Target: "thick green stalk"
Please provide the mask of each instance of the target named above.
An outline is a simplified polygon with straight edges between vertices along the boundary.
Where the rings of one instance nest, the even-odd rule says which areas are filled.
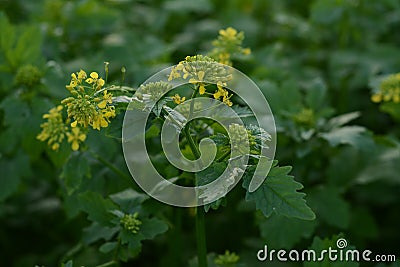
[[[206,243],[205,224],[205,212],[203,207],[199,206],[196,210],[196,235],[197,247],[198,267],[207,267],[207,247]],[[185,126],[183,130],[185,136],[187,140],[192,152],[196,159],[200,158],[200,152],[192,137],[190,133],[190,120]],[[189,121],[192,115],[194,106],[194,101],[192,101],[190,108]],[[197,93],[197,87],[192,96],[192,99],[194,99]]]
[[[205,222],[205,212],[203,206],[199,206],[196,210],[196,232],[197,246],[198,266],[201,267],[207,267],[207,250],[206,243]]]
[[[131,183],[133,188],[134,189],[139,192],[141,192],[141,189],[136,185],[138,184],[132,183],[134,179],[128,175],[115,166],[110,162],[102,157],[98,154],[92,151],[89,151],[93,157],[106,166],[113,172],[120,177]]]

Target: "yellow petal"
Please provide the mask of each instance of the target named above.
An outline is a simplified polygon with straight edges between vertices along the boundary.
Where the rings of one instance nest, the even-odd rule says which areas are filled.
[[[86,136],[85,134],[80,134],[78,139],[83,142],[84,140],[85,142]]]
[[[374,94],[373,96],[372,94],[371,100],[376,103],[378,103],[382,101],[382,96],[379,94]]]
[[[223,85],[225,84],[220,81],[219,82],[218,80],[217,85],[218,90],[223,90]]]
[[[76,136],[80,133],[80,129],[78,128],[73,128],[72,131],[75,136]]]
[[[73,141],[72,144],[72,149],[73,151],[77,151],[79,148],[79,142],[77,141]]]
[[[99,108],[104,109],[106,106],[107,105],[107,101],[106,100],[102,100],[104,101],[101,101],[98,105]]]
[[[56,143],[54,144],[53,144],[51,148],[53,149],[51,150],[58,150],[59,149],[59,145],[60,144]]]
[[[92,84],[93,83],[93,79],[91,78],[89,78],[85,80],[87,83]]]
[[[206,88],[205,88],[204,84],[200,84],[199,90],[199,94],[202,95],[206,92]]]
[[[80,70],[78,74],[78,79],[83,79],[87,77],[87,75],[85,71],[81,70]]]
[[[92,77],[94,79],[98,79],[98,77],[99,77],[97,72],[92,72],[90,73],[90,77]]]
[[[101,77],[97,82],[98,87],[100,87],[104,86],[105,82]]]
[[[101,127],[107,127],[108,126],[108,122],[103,118],[101,120]]]
[[[100,123],[99,118],[95,118],[97,119],[94,119],[92,125],[93,129],[100,130]]]
[[[77,122],[75,119],[75,121],[71,123],[71,127],[73,127],[73,128],[77,126]]]
[[[246,48],[242,50],[242,53],[245,55],[250,55],[251,53],[251,52],[250,48]]]

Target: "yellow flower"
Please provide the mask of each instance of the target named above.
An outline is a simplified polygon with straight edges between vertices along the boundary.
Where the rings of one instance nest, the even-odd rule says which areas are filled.
[[[237,30],[231,27],[229,27],[225,30],[223,29],[222,28],[219,32],[220,35],[229,39],[233,39],[235,38],[237,34]]]
[[[371,100],[376,103],[378,103],[382,101],[382,95],[379,93],[372,95]]]
[[[177,104],[178,104],[178,105],[182,103],[187,99],[184,97],[181,98],[178,94],[174,94],[176,95],[172,97],[173,101]]]
[[[108,122],[105,117],[104,118],[102,114],[101,114],[97,116],[95,116],[97,117],[93,119],[93,121],[92,125],[93,129],[100,130],[102,126],[103,127],[107,127],[108,126]]]
[[[77,85],[80,85],[85,78],[86,80],[87,75],[85,71],[81,70],[80,71],[76,73],[72,73],[71,75],[71,79],[70,84],[65,87],[70,91],[73,91]]]
[[[90,77],[94,79],[98,79],[99,76],[97,72],[91,72],[90,75]]]
[[[78,78],[81,82],[84,78],[85,80],[87,76],[86,72],[81,69],[78,73]]]
[[[245,55],[250,55],[251,53],[251,49],[249,48],[244,48],[243,50],[242,48],[242,53]]]
[[[86,137],[86,135],[85,134],[81,132],[79,128],[72,128],[72,131],[67,133],[68,138],[68,142],[71,143],[72,150],[75,151],[79,149],[79,143],[85,141]]]
[[[199,94],[202,95],[206,92],[206,89],[204,83],[200,83],[199,90]]]
[[[223,103],[224,103],[229,106],[232,106],[234,104],[228,99],[230,98],[224,97],[223,99]]]
[[[102,109],[104,109],[106,107],[107,103],[111,104],[112,102],[112,95],[111,93],[107,93],[107,90],[106,90],[104,91],[103,92],[103,98],[101,102],[99,104],[98,102],[98,107]]]
[[[180,71],[182,71],[183,67],[183,65],[182,64],[178,64],[177,66],[171,68],[171,72],[168,78],[168,81],[170,81],[177,78],[181,77]]]
[[[222,29],[219,31],[219,35],[217,39],[212,42],[212,44],[214,47],[210,54],[211,57],[218,60],[221,64],[232,65],[231,58],[237,55],[249,55],[252,51],[248,48],[242,48],[242,44],[244,37],[244,32],[239,32],[235,29],[231,27],[226,28],[228,29]]]
[[[96,91],[97,90],[101,89],[102,85],[103,87],[105,83],[104,79],[100,78],[97,72],[91,72],[90,74],[90,78],[85,79],[86,83],[93,85],[93,87]]]
[[[100,78],[100,80],[99,78],[97,84],[100,88],[101,87],[105,85],[105,83],[104,79]]]
[[[63,106],[60,105],[51,109],[50,109],[49,113],[43,115],[43,118],[47,120],[47,121],[41,124],[42,132],[37,135],[37,139],[43,142],[46,141],[49,146],[54,150],[58,150],[60,146],[59,144],[63,141],[67,128],[62,117],[62,112]]]
[[[229,93],[225,88],[224,90],[223,85],[222,83],[218,83],[217,86],[218,90],[213,94],[213,97],[216,99],[220,99],[222,96],[222,102],[229,106],[232,106],[233,104],[230,100],[230,99],[232,96],[231,94],[229,97]]]

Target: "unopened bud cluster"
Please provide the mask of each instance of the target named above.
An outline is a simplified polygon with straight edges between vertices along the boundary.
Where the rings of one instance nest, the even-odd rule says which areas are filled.
[[[130,232],[134,234],[138,233],[140,229],[140,225],[142,224],[142,221],[138,219],[139,214],[137,212],[133,214],[125,214],[120,220],[120,222],[124,228],[125,229]]]

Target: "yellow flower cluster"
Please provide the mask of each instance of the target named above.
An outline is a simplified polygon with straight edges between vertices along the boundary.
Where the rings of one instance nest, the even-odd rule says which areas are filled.
[[[172,97],[172,99],[175,103],[179,105],[179,104],[183,103],[186,99],[185,97],[182,97],[177,94],[174,94],[176,95]]]
[[[96,72],[92,72],[88,77],[85,71],[81,70],[78,72],[72,73],[70,82],[66,87],[72,96],[68,97],[61,101],[61,105],[51,109],[48,114],[43,115],[43,118],[48,120],[41,124],[42,132],[36,137],[41,141],[47,141],[48,145],[54,150],[58,150],[62,141],[67,137],[67,141],[71,144],[71,148],[75,151],[79,149],[81,143],[86,140],[86,129],[89,125],[94,129],[100,130],[103,127],[107,127],[111,118],[115,117],[115,108],[112,104],[112,94],[107,92],[103,87],[105,82]],[[67,119],[63,120],[63,105],[67,107]]]
[[[231,96],[232,98],[232,93],[230,96],[227,90],[223,88],[222,84],[217,84],[217,87],[218,89],[213,95],[214,98],[220,100],[221,96],[222,98],[222,102],[229,106],[232,106],[233,103],[230,100]]]
[[[37,135],[37,139],[43,142],[47,140],[47,144],[54,150],[59,150],[60,144],[63,140],[68,129],[65,124],[62,117],[62,112],[63,106],[60,105],[51,109],[50,109],[48,114],[43,114],[43,118],[48,120],[40,125],[42,129],[41,133]]]
[[[244,32],[239,32],[235,29],[231,27],[226,28],[228,29],[220,29],[218,38],[211,43],[214,47],[210,54],[210,56],[216,59],[220,63],[228,65],[232,65],[231,58],[236,55],[249,55],[252,51],[248,48],[243,48],[242,43],[244,39]]]
[[[376,93],[372,95],[371,100],[376,103],[382,102],[383,101],[387,102],[392,101],[395,103],[400,103],[400,73],[396,73],[398,74],[394,74],[390,75],[382,81],[380,85],[379,92]]]
[[[47,144],[54,150],[58,150],[62,141],[63,141],[66,135],[68,137],[68,141],[72,146],[72,150],[79,150],[79,143],[85,141],[86,137],[86,134],[82,132],[80,128],[73,128],[71,132],[69,132],[69,129],[63,119],[62,113],[63,107],[62,105],[57,106],[57,107],[50,109],[49,113],[43,115],[43,118],[48,120],[41,124],[42,131],[37,135],[37,139],[43,142],[47,140]]]
[[[172,68],[168,80],[170,81],[179,78],[188,79],[189,83],[195,84],[197,87],[200,95],[204,95],[206,92],[206,87],[208,83],[217,84],[218,89],[213,95],[215,99],[220,99],[222,96],[222,101],[230,107],[233,103],[229,100],[231,96],[228,95],[228,91],[222,87],[226,86],[228,81],[232,79],[232,75],[229,73],[229,69],[218,63],[213,59],[207,56],[197,55],[195,56],[187,56],[184,61],[179,62],[179,64]]]
[[[72,73],[70,84],[65,87],[71,92],[72,96],[65,99],[60,102],[67,106],[68,118],[72,119],[71,127],[76,127],[78,124],[82,127],[86,128],[90,126],[94,129],[100,130],[103,127],[107,127],[111,118],[115,117],[115,109],[112,103],[112,94],[107,92],[107,90],[100,91],[106,82],[95,72],[90,73],[90,77],[88,79],[85,71],[81,70],[77,73]],[[101,97],[97,96],[100,92],[104,93]]]

